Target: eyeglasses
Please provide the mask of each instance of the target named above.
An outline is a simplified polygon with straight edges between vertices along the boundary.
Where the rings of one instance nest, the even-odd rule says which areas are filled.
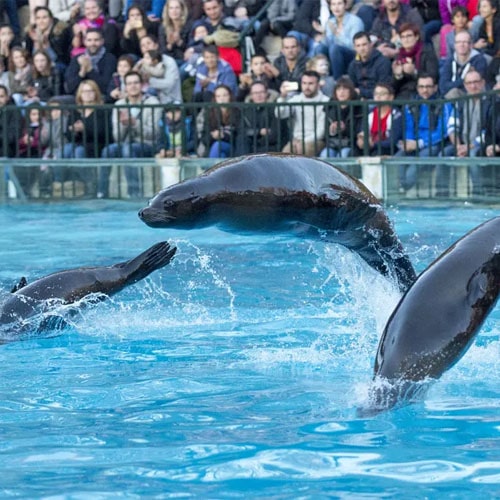
[[[427,89],[430,90],[434,89],[435,85],[433,84],[431,85],[418,85],[417,87],[418,89],[427,90]]]
[[[129,81],[125,82],[125,85],[139,85],[142,83],[139,81]]]
[[[382,91],[380,92],[376,92],[373,94],[375,98],[376,97],[382,97],[390,95],[390,93],[386,91]]]
[[[455,40],[455,44],[469,44],[472,42],[469,40]]]
[[[481,79],[477,80],[467,81],[464,81],[464,85],[473,85],[480,84],[484,81]]]
[[[413,33],[407,33],[409,34],[401,35],[400,34],[400,38],[403,39],[407,39],[415,37],[415,34]]]

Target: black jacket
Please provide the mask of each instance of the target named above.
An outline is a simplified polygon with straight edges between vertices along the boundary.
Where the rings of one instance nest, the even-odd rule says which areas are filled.
[[[355,59],[351,62],[348,68],[348,74],[355,86],[359,91],[361,97],[367,99],[372,99],[375,86],[378,83],[384,83],[391,84],[393,79],[391,61],[377,50],[372,50],[372,53],[366,62]]]

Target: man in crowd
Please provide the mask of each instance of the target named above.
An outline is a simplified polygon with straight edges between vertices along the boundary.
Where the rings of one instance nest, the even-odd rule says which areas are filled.
[[[296,91],[298,91],[298,85],[305,70],[307,59],[307,57],[302,50],[298,40],[292,36],[287,36],[282,39],[281,55],[276,58],[272,67],[271,65],[271,70],[279,88],[283,82],[292,83]]]
[[[403,138],[398,145],[399,150],[396,156],[403,157],[407,156],[426,157],[438,156],[447,142],[447,131],[448,121],[453,110],[450,103],[423,103],[419,101],[438,100],[437,85],[433,75],[421,74],[417,81],[417,95],[414,104],[405,106],[403,125],[404,133]],[[401,165],[399,171],[400,192],[404,193],[413,187],[417,183],[418,169],[417,165]]]
[[[117,101],[112,112],[113,143],[103,149],[102,158],[129,158],[152,157],[154,153],[154,144],[159,140],[159,128],[160,109],[151,106],[159,104],[159,100],[154,96],[146,96],[142,90],[143,81],[139,72],[131,71],[124,76],[126,97]],[[125,173],[127,181],[128,195],[132,197],[138,197],[141,193],[139,179],[139,172],[137,167],[125,167]],[[98,197],[108,197],[110,167],[101,167],[98,191]]]
[[[65,86],[68,94],[75,94],[78,87],[83,80],[92,80],[96,82],[103,96],[106,96],[108,84],[112,78],[117,66],[117,60],[115,56],[107,51],[104,46],[104,39],[101,31],[97,28],[90,28],[85,32],[84,44],[86,49],[84,53],[78,56],[72,58],[68,67],[65,72]]]
[[[286,105],[277,106],[275,112],[277,118],[282,119],[292,118],[292,122],[289,126],[291,133],[290,141],[285,146],[282,151],[288,153],[303,154],[309,156],[315,156],[323,149],[325,142],[325,123],[326,119],[324,106],[318,104],[330,101],[319,89],[320,75],[314,71],[305,71],[301,79],[301,92],[297,95],[295,91],[290,92],[288,82],[283,82],[280,88],[280,96],[277,100],[278,103],[294,104],[294,106]],[[288,98],[291,92],[293,97]]]
[[[353,40],[354,49],[356,53],[356,57],[350,64],[348,70],[348,74],[362,99],[373,99],[373,93],[376,83],[383,83],[392,84],[392,70],[391,61],[380,52],[374,49],[368,33],[362,31],[354,35]]]

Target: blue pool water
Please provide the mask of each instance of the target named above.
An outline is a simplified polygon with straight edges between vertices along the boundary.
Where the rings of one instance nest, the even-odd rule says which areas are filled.
[[[21,275],[31,280],[57,270],[84,265],[105,265],[128,259],[163,238],[175,242],[179,249],[175,261],[143,282],[80,314],[69,331],[51,338],[33,338],[0,346],[0,438],[0,498],[166,498],[170,497],[243,498],[451,498],[495,498],[500,490],[500,307],[492,313],[469,353],[432,388],[424,402],[365,419],[356,417],[356,407],[365,401],[379,335],[399,296],[395,288],[347,250],[332,244],[299,240],[286,236],[237,236],[214,229],[175,232],[148,228],[135,216],[139,205],[104,202],[85,205],[40,205],[0,208],[1,234],[0,302]],[[470,207],[447,209],[393,209],[389,211],[403,242],[419,272],[466,231],[500,212]]]

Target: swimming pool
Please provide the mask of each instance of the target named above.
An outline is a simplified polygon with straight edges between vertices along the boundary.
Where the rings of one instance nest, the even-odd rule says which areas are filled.
[[[78,204],[32,205],[0,208],[2,261],[0,287],[5,293],[23,274],[30,280],[57,270],[83,265],[105,265],[130,258],[161,239],[174,240],[180,250],[173,263],[105,303],[89,308],[75,319],[75,327],[57,337],[32,339],[0,346],[3,375],[0,384],[1,467],[0,496],[74,498],[205,496],[211,498],[324,498],[328,497],[467,498],[476,493],[488,498],[498,494],[500,479],[499,441],[500,417],[500,310],[497,305],[468,354],[432,388],[424,402],[366,419],[356,418],[356,408],[366,397],[378,339],[400,293],[356,256],[339,246],[295,239],[286,235],[229,235],[214,228],[192,231],[172,231],[147,228],[135,215],[140,205],[129,203],[91,202]],[[467,230],[498,214],[499,210],[468,208],[389,209],[399,235],[419,272]]]

